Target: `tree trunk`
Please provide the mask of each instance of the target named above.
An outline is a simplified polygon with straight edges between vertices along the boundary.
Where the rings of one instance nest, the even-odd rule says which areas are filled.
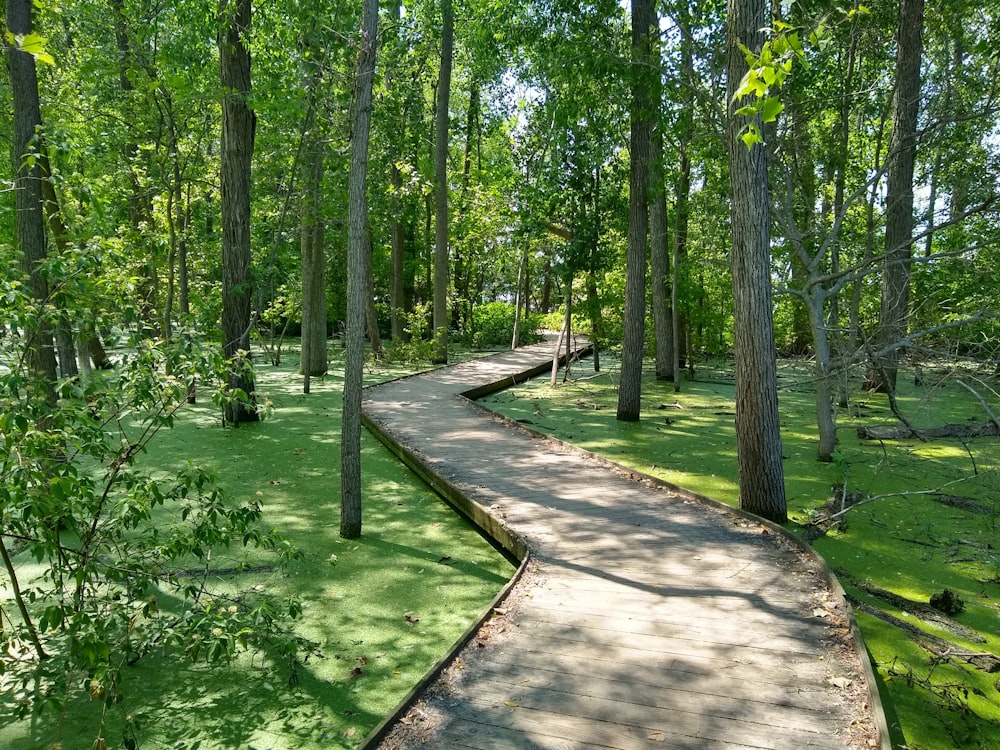
[[[377,311],[375,303],[373,261],[372,255],[373,251],[370,237],[366,239],[365,266],[365,292],[364,290],[366,330],[373,356],[376,360],[384,358],[385,352],[381,339],[378,323]]]
[[[644,348],[646,272],[649,215],[648,204],[649,167],[651,159],[651,136],[656,112],[652,95],[651,71],[658,71],[658,66],[653,66],[654,29],[656,22],[655,5],[652,0],[632,0],[632,60],[629,201],[629,220],[627,236],[626,281],[623,321],[623,345],[617,419],[621,421],[638,421],[640,414]]]
[[[359,39],[355,86],[354,118],[350,146],[348,225],[348,291],[345,374],[342,421],[341,460],[341,496],[340,537],[351,539],[360,537],[362,529],[361,456],[361,410],[363,378],[365,314],[365,255],[369,253],[366,222],[367,218],[366,182],[371,121],[373,80],[375,71],[378,18],[378,0],[364,0],[362,26]]]
[[[221,6],[220,61],[220,78],[223,91],[222,108],[220,191],[222,212],[222,324],[224,356],[234,362],[228,381],[229,391],[242,391],[246,396],[227,406],[224,415],[227,422],[234,424],[256,421],[259,417],[253,398],[255,387],[252,370],[243,358],[249,356],[251,320],[250,178],[254,142],[255,116],[247,101],[251,86],[251,63],[249,49],[249,37],[251,25],[251,0],[224,0]]]
[[[662,130],[657,126],[653,138],[652,171],[650,211],[651,277],[655,343],[655,375],[658,380],[674,380],[676,376],[674,369],[674,346],[671,304],[671,299],[668,293],[670,280],[670,269],[668,233],[669,234],[663,163],[664,158]]]
[[[887,347],[905,336],[908,327],[914,203],[913,182],[920,89],[924,0],[900,0],[896,60],[896,85],[893,104],[893,122],[888,159],[887,180],[885,246],[878,333],[876,350],[888,351],[868,372],[867,387],[884,392],[895,388],[900,349]]]
[[[390,293],[391,338],[398,343],[404,339],[404,310],[405,306],[404,289],[405,255],[405,234],[402,210],[402,176],[398,166],[395,162],[390,165],[390,184],[392,189],[390,201],[390,212],[391,270]]]
[[[748,149],[740,137],[747,118],[735,114],[734,93],[748,67],[740,44],[759,52],[763,41],[762,29],[769,26],[768,4],[762,0],[729,0],[727,20],[727,67],[728,91],[727,143],[730,163],[732,256],[732,276],[735,332],[736,424],[739,487],[741,508],[779,523],[787,520],[777,397],[770,269],[770,200],[765,146],[759,143]]]
[[[522,296],[522,287],[528,261],[528,249],[526,247],[521,256],[518,267],[518,272],[517,283],[515,288],[514,317],[511,346],[512,350],[517,348],[519,344],[519,330],[521,322]]]
[[[35,326],[27,338],[26,362],[31,380],[29,391],[32,397],[55,407],[56,362],[49,316],[45,309],[48,303],[49,288],[40,268],[46,254],[41,167],[38,159],[27,160],[24,156],[42,151],[36,141],[42,131],[42,126],[35,58],[7,43],[6,54],[14,111],[12,152],[14,180],[16,237],[22,271],[27,279],[27,287],[37,307]],[[7,0],[6,25],[10,33],[17,35],[31,34],[31,0]]]
[[[442,23],[441,58],[437,88],[434,158],[435,232],[433,310],[434,364],[446,364],[448,359],[449,229],[448,218],[448,189],[447,176],[449,137],[449,107],[453,54],[454,20],[451,0],[441,0]]]
[[[322,192],[325,158],[325,144],[321,136],[310,136],[311,140],[306,152],[305,197],[301,222],[302,282],[302,351],[300,365],[301,375],[320,376],[326,373],[328,368],[325,260],[325,226],[322,216]]]
[[[677,7],[681,38],[682,104],[678,122],[679,136],[679,154],[675,195],[675,212],[671,270],[671,301],[670,305],[673,348],[674,391],[679,393],[682,357],[686,359],[693,372],[693,359],[688,353],[690,338],[687,319],[683,312],[680,302],[681,269],[688,252],[688,233],[690,214],[691,172],[692,168],[690,154],[694,133],[695,91],[697,84],[694,67],[694,43],[690,26],[690,14],[687,6],[682,3]]]

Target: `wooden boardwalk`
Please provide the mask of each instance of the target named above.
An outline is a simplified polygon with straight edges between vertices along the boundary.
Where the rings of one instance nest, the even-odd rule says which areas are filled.
[[[525,574],[475,637],[404,717],[402,712],[370,735],[364,746],[531,750],[535,748],[764,748],[798,750],[806,748],[889,747],[884,717],[840,592],[811,557],[777,531],[737,514],[638,482],[581,453],[535,437],[494,417],[461,395],[519,379],[551,357],[551,344],[528,347],[367,389],[363,409],[370,428],[513,553],[528,560]]]

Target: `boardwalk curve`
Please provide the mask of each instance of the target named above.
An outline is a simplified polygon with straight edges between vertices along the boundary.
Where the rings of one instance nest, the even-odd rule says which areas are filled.
[[[890,747],[874,679],[839,587],[827,579],[823,566],[772,526],[638,482],[579,451],[537,438],[487,413],[462,394],[485,394],[538,372],[551,355],[551,345],[539,344],[366,389],[363,410],[368,427],[523,564],[524,576],[409,715],[377,728],[363,746],[532,750],[536,748],[701,748],[795,750],[807,748]]]

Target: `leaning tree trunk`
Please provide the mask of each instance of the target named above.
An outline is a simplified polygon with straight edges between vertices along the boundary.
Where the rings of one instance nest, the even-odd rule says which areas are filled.
[[[435,364],[446,364],[448,359],[448,337],[449,245],[447,168],[449,137],[449,108],[453,50],[454,24],[451,0],[441,0],[442,24],[441,57],[437,89],[434,156],[435,168],[434,188],[435,204],[435,230],[433,316],[433,333],[435,344],[433,360]]]
[[[893,121],[888,160],[887,180],[885,248],[877,343],[876,350],[883,352],[872,366],[867,377],[867,387],[885,392],[894,389],[900,351],[894,345],[905,337],[908,328],[914,203],[913,181],[916,150],[916,132],[919,108],[924,0],[900,0],[896,65],[896,86],[893,103]]]
[[[364,352],[365,310],[365,256],[369,248],[366,230],[367,211],[366,180],[372,107],[372,92],[375,69],[378,14],[378,0],[364,0],[362,28],[360,34],[355,86],[354,119],[350,145],[350,156],[348,222],[348,286],[345,376],[342,415],[341,464],[341,499],[340,536],[348,539],[360,537],[362,528],[361,463],[361,412]]]
[[[222,306],[223,354],[233,362],[227,385],[231,393],[244,394],[227,405],[224,416],[227,421],[234,424],[260,419],[253,400],[255,384],[249,361],[251,318],[250,176],[254,141],[255,116],[247,101],[251,86],[251,63],[249,49],[249,37],[251,25],[251,0],[224,0],[221,6],[223,28],[220,34],[220,76],[223,93],[222,106],[220,195],[222,207]]]
[[[737,459],[741,508],[779,523],[787,520],[777,397],[770,269],[770,200],[765,146],[759,143],[748,148],[740,137],[748,119],[737,114],[733,95],[748,67],[741,45],[759,51],[763,41],[762,29],[770,25],[766,0],[729,0],[727,22],[727,76],[729,83],[727,129],[727,142],[730,166],[733,300],[734,300]]]
[[[37,151],[35,140],[42,131],[42,127],[35,58],[7,43],[6,54],[14,110],[12,151],[14,179],[16,236],[22,270],[27,280],[27,287],[34,302],[38,307],[34,318],[35,326],[27,338],[26,362],[31,379],[30,392],[33,397],[53,407],[56,402],[56,364],[52,331],[45,308],[48,303],[49,287],[40,269],[46,254],[41,167],[38,160],[24,157]],[[31,35],[31,0],[7,0],[6,25],[11,34]]]
[[[652,65],[653,35],[656,15],[653,0],[632,0],[632,79],[630,145],[629,210],[627,239],[625,303],[623,317],[623,345],[617,416],[619,421],[638,421],[640,414],[645,321],[645,291],[648,233],[648,189],[652,126],[654,118],[652,87],[649,82]]]

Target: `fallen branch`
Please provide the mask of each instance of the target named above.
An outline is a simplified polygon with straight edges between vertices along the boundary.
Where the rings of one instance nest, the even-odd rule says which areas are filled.
[[[986,413],[990,417],[990,422],[998,429],[1000,429],[1000,420],[990,408],[983,396],[970,386],[961,380],[956,380],[956,383],[970,392],[979,402]]]
[[[925,495],[943,495],[942,490],[951,485],[966,481],[965,477],[950,481],[934,489],[898,492],[881,494],[868,497],[844,508],[840,511],[817,519],[807,524],[810,526],[816,526],[827,523],[840,517],[854,509],[873,502],[877,500],[892,497],[901,497]]]
[[[907,426],[873,427],[858,427],[857,432],[859,438],[869,440],[898,440],[914,437],[922,440],[947,437],[968,438],[996,436],[1000,435],[1000,425],[994,422],[983,422],[968,424],[948,424],[936,427],[918,429]]]
[[[848,594],[847,599],[855,610],[863,612],[904,631],[919,645],[929,652],[940,658],[948,660],[961,660],[978,670],[988,673],[1000,672],[1000,658],[990,652],[973,652],[957,647],[946,640],[928,633],[914,625],[887,613]]]

